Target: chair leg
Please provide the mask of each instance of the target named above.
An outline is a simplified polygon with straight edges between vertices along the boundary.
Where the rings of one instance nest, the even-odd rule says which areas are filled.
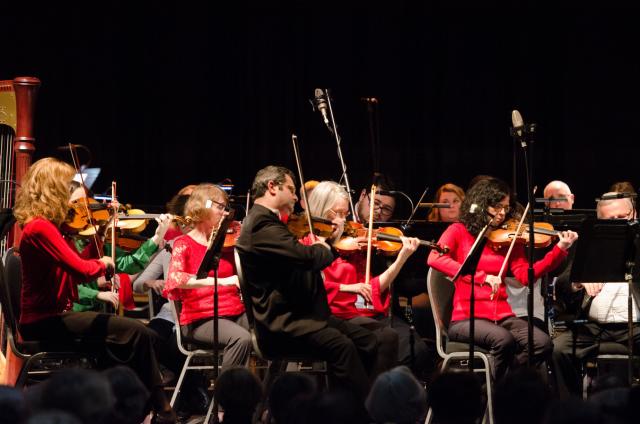
[[[485,373],[485,379],[487,399],[487,407],[486,409],[485,418],[482,419],[484,423],[488,414],[488,420],[489,424],[493,424],[494,420],[493,409],[492,387],[491,380],[491,374],[488,361],[486,357],[482,356],[481,358],[484,364],[485,368],[484,375]]]
[[[187,355],[187,356],[180,375],[175,387],[172,397],[170,401],[170,405],[173,407],[180,391],[184,378],[189,367],[190,362],[193,356],[194,355]]]
[[[210,401],[206,416],[203,422],[203,424],[209,424],[211,418],[212,418],[212,414],[215,403],[215,398],[213,395]],[[214,418],[214,422],[218,422],[217,419],[219,417],[213,417]]]

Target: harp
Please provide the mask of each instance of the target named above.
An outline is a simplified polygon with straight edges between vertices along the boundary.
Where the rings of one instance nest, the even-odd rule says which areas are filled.
[[[35,145],[35,140],[33,128],[35,102],[40,80],[33,77],[18,77],[12,80],[0,80],[0,207],[4,213],[13,206],[15,195],[15,187],[19,184],[31,163]],[[15,245],[19,242],[20,233],[18,228],[0,240],[0,254],[3,258],[8,247]]]

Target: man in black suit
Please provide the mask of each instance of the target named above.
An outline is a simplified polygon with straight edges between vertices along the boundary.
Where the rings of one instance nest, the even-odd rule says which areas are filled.
[[[350,389],[364,400],[369,386],[368,372],[374,360],[377,347],[376,337],[370,331],[331,316],[320,271],[333,262],[336,256],[329,245],[320,238],[314,244],[307,246],[299,242],[280,219],[281,214],[291,214],[297,200],[294,174],[284,167],[268,166],[257,173],[252,186],[254,205],[245,219],[236,245],[240,256],[245,277],[246,290],[249,294],[258,335],[269,354],[307,354],[327,361],[333,384]]]

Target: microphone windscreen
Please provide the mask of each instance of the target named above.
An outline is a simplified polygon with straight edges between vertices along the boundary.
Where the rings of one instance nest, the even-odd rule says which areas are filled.
[[[514,128],[522,127],[524,124],[522,117],[519,111],[517,110],[513,110],[512,113],[512,123]]]

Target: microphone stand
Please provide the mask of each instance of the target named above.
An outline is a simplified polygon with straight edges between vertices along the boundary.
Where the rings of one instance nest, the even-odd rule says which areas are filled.
[[[469,371],[473,372],[474,368],[475,332],[475,274],[482,252],[487,241],[486,234],[495,217],[492,217],[490,221],[485,225],[476,238],[465,260],[458,271],[451,280],[453,282],[462,275],[470,275],[471,280],[470,299],[470,308],[469,312],[470,316],[469,322],[470,326],[469,333]]]
[[[349,181],[347,172],[347,168],[344,160],[343,155],[341,148],[341,138],[338,133],[337,126],[335,121],[329,89],[325,89],[324,91],[326,95],[330,118],[331,120],[330,125],[327,125],[327,127],[334,137],[336,142],[337,148],[337,152],[341,167],[342,173],[341,180],[344,178],[346,189],[349,194],[349,202],[351,210],[352,216],[356,216],[355,210],[353,202],[351,195],[351,189]]]
[[[528,317],[527,350],[527,362],[529,367],[532,367],[533,347],[534,343],[533,336],[534,299],[533,295],[535,279],[535,275],[533,266],[534,262],[534,237],[535,237],[533,208],[530,208],[529,217],[529,239],[528,262],[527,312]],[[534,141],[532,137],[536,130],[536,124],[529,124],[518,127],[511,127],[511,134],[515,141],[519,141],[523,150],[525,158],[525,165],[528,201],[530,205],[534,205],[535,201],[533,183],[533,147]]]

